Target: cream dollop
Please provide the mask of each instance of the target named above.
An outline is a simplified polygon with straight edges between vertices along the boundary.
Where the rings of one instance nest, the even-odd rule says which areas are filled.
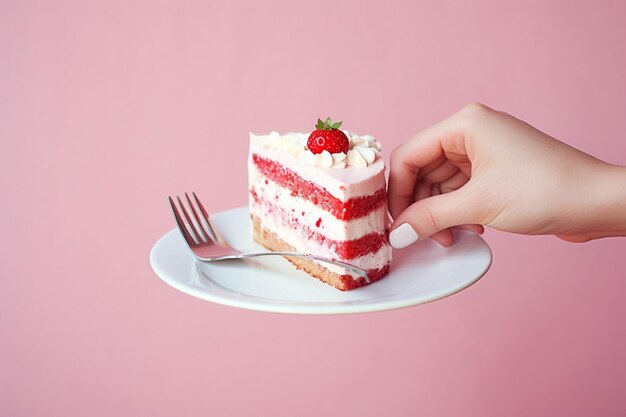
[[[262,144],[263,147],[274,149],[288,153],[298,158],[306,149],[306,146],[302,142],[301,138],[297,134],[289,133],[281,136],[278,132],[273,131],[265,138]]]
[[[264,138],[262,146],[285,152],[293,156],[298,158],[308,165],[325,168],[335,168],[340,169],[348,167],[366,167],[373,163],[379,156],[382,149],[381,145],[372,135],[364,135],[360,136],[344,130],[344,132],[349,139],[349,149],[347,153],[331,153],[324,151],[319,154],[313,154],[306,146],[307,140],[309,135],[302,133],[289,133],[282,135],[274,131]]]
[[[325,150],[318,154],[313,154],[310,150],[306,150],[303,154],[300,155],[301,160],[309,165],[314,166],[325,168],[346,168],[346,153],[334,153],[332,154]]]

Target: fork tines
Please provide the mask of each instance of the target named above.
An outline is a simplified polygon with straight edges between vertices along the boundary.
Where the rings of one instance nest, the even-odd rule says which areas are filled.
[[[192,194],[194,198],[195,204],[189,196],[187,192],[185,194],[187,208],[180,197],[176,196],[177,205],[172,197],[168,197],[172,211],[179,229],[189,245],[199,245],[203,243],[209,243],[209,241],[219,242],[222,239],[217,235],[206,210],[194,192]]]

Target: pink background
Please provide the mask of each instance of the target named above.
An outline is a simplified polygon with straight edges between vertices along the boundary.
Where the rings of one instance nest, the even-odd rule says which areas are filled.
[[[626,8],[623,1],[513,2],[388,1],[369,5],[338,1],[294,2],[84,1],[42,2],[0,1],[0,186],[2,191],[0,286],[0,416],[201,416],[435,415],[440,416],[626,416],[626,238],[571,245],[551,237],[523,237],[490,231],[485,235],[496,257],[490,273],[474,287],[445,300],[401,311],[353,316],[305,317],[248,312],[202,302],[171,289],[154,275],[147,260],[152,244],[173,226],[165,196],[193,189],[204,195],[212,212],[246,203],[245,151],[248,131],[309,130],[318,116],[332,115],[354,131],[372,133],[385,142],[384,155],[414,133],[474,100],[511,112],[543,130],[607,161],[626,165],[625,111],[626,107]]]

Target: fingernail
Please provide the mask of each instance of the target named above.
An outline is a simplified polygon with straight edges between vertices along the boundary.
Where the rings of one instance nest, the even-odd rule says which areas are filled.
[[[411,225],[407,223],[403,223],[398,227],[391,232],[389,236],[390,243],[393,248],[400,249],[405,247],[415,242],[419,237]]]

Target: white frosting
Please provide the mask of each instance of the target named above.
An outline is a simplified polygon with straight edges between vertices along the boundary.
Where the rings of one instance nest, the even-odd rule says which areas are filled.
[[[306,134],[289,134],[281,136],[274,131],[270,135],[260,136],[250,133],[250,151],[249,170],[254,166],[251,155],[255,154],[263,158],[275,161],[296,173],[306,180],[318,184],[341,201],[346,201],[353,197],[366,196],[386,186],[384,174],[385,167],[382,157],[378,156],[365,167],[354,166],[347,163],[350,153],[342,161],[340,156],[335,157],[330,154],[333,159],[333,165],[346,161],[345,169],[328,168],[306,164],[300,157],[305,153],[304,145],[300,142]],[[369,143],[368,136],[361,136],[365,141]],[[351,149],[355,151],[361,154],[359,149]],[[360,146],[355,143],[355,148]],[[357,157],[351,157],[358,161]],[[277,140],[279,137],[284,139]]]
[[[258,172],[253,165],[249,171],[249,183],[259,199],[282,209],[288,214],[298,219],[299,223],[319,232],[330,239],[340,241],[357,239],[371,232],[385,233],[387,222],[387,207],[384,205],[363,217],[346,222],[338,219],[327,211],[320,208],[306,199],[292,196],[290,191],[280,186]],[[260,210],[268,210],[268,208],[256,207]]]
[[[317,155],[307,149],[307,141],[310,134],[304,133],[289,133],[282,135],[275,131],[265,136],[257,136],[260,138],[261,146],[281,151],[298,158],[305,163],[312,166],[326,168],[336,168],[357,167],[364,168],[372,164],[379,155],[382,148],[381,144],[372,135],[366,135],[360,136],[344,129],[344,132],[349,140],[349,149],[347,153],[340,153],[330,154],[327,150]]]

